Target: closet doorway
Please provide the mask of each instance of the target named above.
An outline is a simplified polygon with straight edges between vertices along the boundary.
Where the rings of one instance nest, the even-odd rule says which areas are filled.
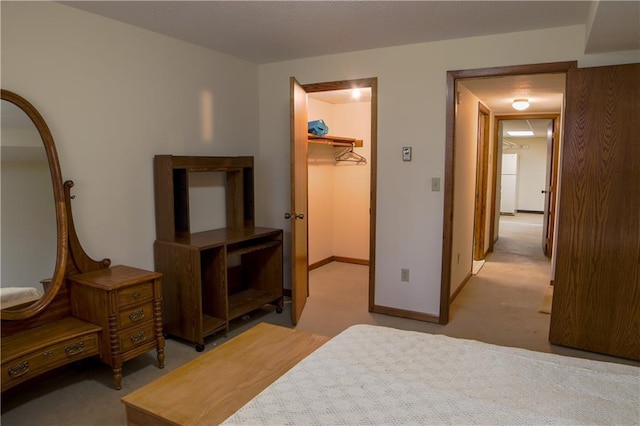
[[[368,266],[368,304],[370,312],[373,305],[375,266],[375,224],[377,105],[377,78],[301,85],[292,77],[292,143],[291,148],[292,220],[291,232],[292,298],[292,322],[297,325],[308,296],[314,297],[309,287],[309,271],[336,262]],[[322,119],[328,127],[328,132],[320,137],[306,133],[306,123]]]

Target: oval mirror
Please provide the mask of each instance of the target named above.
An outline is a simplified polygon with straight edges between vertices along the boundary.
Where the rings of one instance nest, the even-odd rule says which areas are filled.
[[[29,318],[41,312],[55,297],[64,280],[68,254],[68,234],[64,190],[55,144],[47,124],[37,110],[27,100],[12,92],[2,89],[0,102],[1,124],[0,152],[1,212],[0,216],[2,233],[0,252],[0,276],[1,304],[0,316],[2,320],[13,320]]]

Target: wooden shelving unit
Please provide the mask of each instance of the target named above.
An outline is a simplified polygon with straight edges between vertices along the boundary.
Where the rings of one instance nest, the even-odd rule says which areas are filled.
[[[308,143],[324,144],[329,145],[347,147],[363,147],[363,140],[359,139],[343,137],[327,135],[319,136],[308,132]]]
[[[154,157],[156,224],[156,240],[154,246],[156,271],[163,273],[163,317],[165,333],[196,343],[196,350],[203,351],[205,337],[229,328],[229,322],[267,304],[276,304],[278,312],[282,311],[282,285],[283,281],[282,260],[282,230],[254,226],[253,157],[182,157],[162,155]],[[190,233],[189,214],[189,173],[217,171],[226,173],[226,215],[227,227],[195,233]]]

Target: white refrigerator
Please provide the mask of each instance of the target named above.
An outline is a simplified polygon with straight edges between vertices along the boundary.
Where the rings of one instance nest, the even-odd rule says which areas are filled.
[[[501,190],[500,213],[503,214],[514,215],[517,211],[517,200],[518,168],[518,154],[514,153],[515,154],[502,154]]]

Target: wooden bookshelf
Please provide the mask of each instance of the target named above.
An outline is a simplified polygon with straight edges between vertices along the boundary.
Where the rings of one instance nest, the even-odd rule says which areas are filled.
[[[196,344],[196,350],[203,351],[206,337],[229,328],[229,322],[267,304],[275,304],[278,312],[282,312],[283,278],[282,230],[254,226],[253,157],[180,157],[163,155],[154,157],[156,219],[155,264],[156,270],[163,273],[163,319],[165,332]],[[226,227],[191,234],[189,220],[189,174],[209,171],[226,172]]]

